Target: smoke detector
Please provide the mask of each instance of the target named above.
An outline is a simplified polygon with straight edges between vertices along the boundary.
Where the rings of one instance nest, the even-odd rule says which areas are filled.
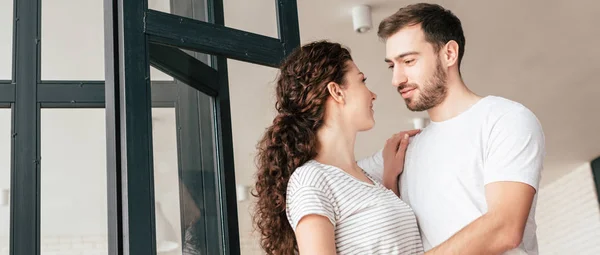
[[[361,5],[353,7],[352,12],[352,17],[354,30],[358,33],[365,33],[369,31],[372,27],[371,14],[371,7],[367,5]]]

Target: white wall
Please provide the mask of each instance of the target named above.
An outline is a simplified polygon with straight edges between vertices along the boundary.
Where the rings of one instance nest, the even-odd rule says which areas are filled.
[[[600,254],[600,209],[590,164],[585,164],[556,181],[540,189],[536,217],[538,228],[539,253],[545,255],[558,254],[567,254],[588,255]]]

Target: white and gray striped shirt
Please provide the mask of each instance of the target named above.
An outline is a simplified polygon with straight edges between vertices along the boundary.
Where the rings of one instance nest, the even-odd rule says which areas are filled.
[[[322,215],[328,218],[335,228],[336,249],[338,254],[423,254],[423,248],[416,218],[411,208],[400,199],[390,190],[386,188],[377,180],[365,173],[372,180],[374,185],[359,180],[339,168],[311,160],[295,170],[290,179],[287,189],[286,208],[288,220],[294,230],[302,217],[312,214]]]

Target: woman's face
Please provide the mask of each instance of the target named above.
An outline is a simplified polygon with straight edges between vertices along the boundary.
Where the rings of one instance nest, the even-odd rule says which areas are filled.
[[[344,121],[358,131],[364,131],[373,128],[375,123],[374,119],[373,102],[377,96],[366,85],[366,76],[361,72],[353,61],[348,61],[347,66],[347,72],[345,76],[345,85],[343,90],[344,96],[344,104],[342,110]]]

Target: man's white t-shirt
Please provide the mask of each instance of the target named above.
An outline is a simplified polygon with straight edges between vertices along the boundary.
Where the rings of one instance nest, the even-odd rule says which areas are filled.
[[[416,214],[426,251],[442,243],[473,221],[487,212],[485,185],[493,182],[504,181],[521,182],[532,186],[537,192],[545,153],[545,139],[540,123],[533,113],[521,104],[501,97],[487,96],[456,117],[442,122],[432,122],[410,141],[406,156],[404,171],[400,178],[399,186],[402,200],[409,204]],[[505,254],[522,253],[538,255],[535,217],[536,195],[527,221],[522,243],[519,248]],[[382,179],[383,159],[380,151],[372,157],[359,161],[359,165],[374,178]]]

